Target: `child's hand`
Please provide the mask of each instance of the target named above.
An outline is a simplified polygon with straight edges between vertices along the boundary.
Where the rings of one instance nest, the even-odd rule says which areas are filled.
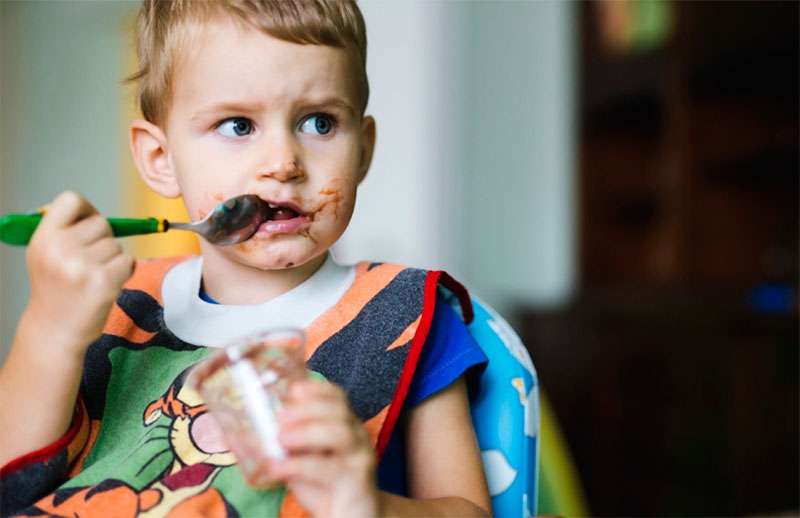
[[[31,285],[31,296],[24,319],[37,324],[39,336],[46,337],[49,352],[59,350],[82,355],[90,344],[99,337],[112,305],[118,296],[122,285],[132,275],[134,259],[123,252],[113,237],[109,224],[85,198],[71,192],[64,192],[57,196],[49,206],[30,242],[26,255]]]
[[[299,502],[314,516],[336,517],[377,517],[377,490],[375,476],[376,462],[369,434],[350,408],[344,391],[335,385],[309,380],[293,384],[290,396],[291,402],[280,412],[279,419],[281,428],[280,441],[289,454],[287,460],[276,463],[274,474],[284,480]]]

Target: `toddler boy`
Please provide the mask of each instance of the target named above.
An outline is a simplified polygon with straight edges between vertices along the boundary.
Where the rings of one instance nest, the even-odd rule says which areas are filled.
[[[466,379],[487,361],[456,312],[437,294],[444,288],[469,306],[467,292],[445,274],[376,263],[340,266],[328,251],[346,229],[354,207],[357,188],[368,171],[375,142],[375,121],[364,113],[367,104],[366,33],[362,16],[352,0],[144,1],[138,25],[139,72],[135,76],[143,119],[131,123],[130,140],[134,160],[145,183],[162,197],[182,197],[191,219],[201,219],[224,199],[254,193],[271,206],[271,216],[248,241],[223,248],[201,240],[201,256],[134,262],[117,244],[106,221],[83,197],[64,192],[51,203],[27,250],[32,296],[20,321],[12,350],[0,374],[3,398],[2,435],[3,514],[130,516],[145,515],[291,516],[484,515],[490,512],[489,496],[469,415]],[[280,441],[289,456],[270,469],[285,487],[255,490],[245,484],[199,397],[183,383],[192,365],[236,338],[265,328],[300,327],[307,333],[307,365],[331,383],[303,382],[293,386],[290,404],[280,413]]]

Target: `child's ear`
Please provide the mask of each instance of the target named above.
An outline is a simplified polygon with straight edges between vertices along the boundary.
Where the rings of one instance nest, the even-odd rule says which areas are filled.
[[[169,156],[168,143],[165,133],[156,125],[144,120],[136,120],[131,123],[130,130],[130,145],[133,157],[141,177],[151,190],[167,198],[176,198],[180,196],[180,189],[175,177]]]
[[[359,171],[358,182],[359,184],[364,179],[370,167],[376,140],[376,126],[374,118],[371,116],[365,116],[362,122],[361,149],[361,159]]]

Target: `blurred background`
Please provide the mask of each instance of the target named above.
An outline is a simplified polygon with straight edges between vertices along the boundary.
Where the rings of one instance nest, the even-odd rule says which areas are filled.
[[[800,511],[798,449],[798,236],[799,10],[796,1],[426,1],[360,0],[369,34],[368,70],[372,92],[368,110],[378,121],[378,143],[372,170],[362,186],[354,221],[334,252],[345,263],[367,258],[448,270],[507,317],[527,345],[564,438],[591,516],[796,516]],[[0,212],[24,212],[37,208],[65,189],[78,190],[107,215],[184,217],[179,205],[150,197],[134,171],[127,145],[127,123],[137,114],[131,90],[122,80],[136,68],[131,33],[137,1],[1,1],[0,6]],[[23,249],[0,246],[0,346],[4,358],[29,292]],[[139,257],[174,253],[195,248],[191,235],[172,234],[125,239],[124,245]]]

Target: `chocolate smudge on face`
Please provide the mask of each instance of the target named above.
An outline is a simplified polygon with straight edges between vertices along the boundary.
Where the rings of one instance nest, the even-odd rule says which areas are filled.
[[[315,244],[318,244],[318,239],[311,235],[310,230],[309,228],[305,228],[299,231],[299,235],[303,236],[307,238]]]
[[[318,194],[326,198],[321,202],[314,212],[321,212],[327,210],[330,206],[334,217],[338,217],[340,210],[340,205],[342,198],[342,194],[340,189],[336,188],[336,184],[341,183],[337,181],[333,181],[327,186],[318,191]]]

